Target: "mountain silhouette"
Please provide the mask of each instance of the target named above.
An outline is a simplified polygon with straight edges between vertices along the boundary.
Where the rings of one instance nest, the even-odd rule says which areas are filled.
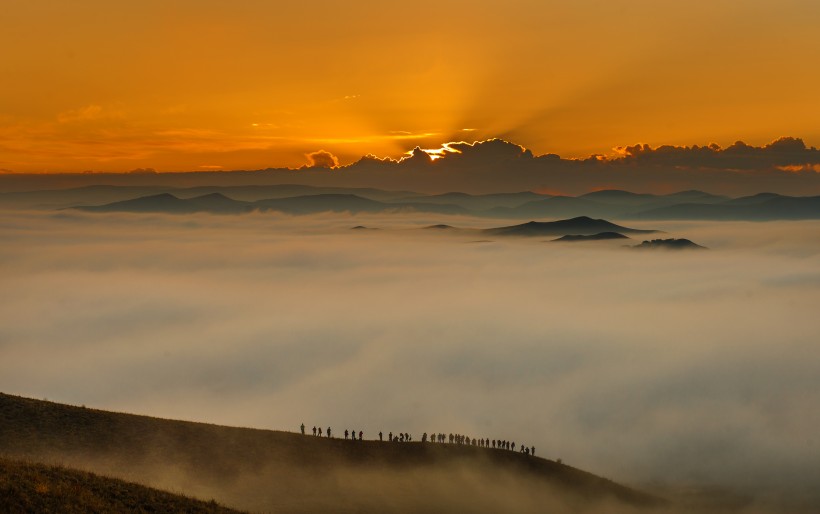
[[[595,219],[585,216],[580,216],[575,218],[546,222],[540,222],[532,221],[518,225],[486,229],[482,232],[497,236],[516,236],[523,237],[576,235],[589,236],[605,232],[630,233],[634,234],[658,232],[654,230],[640,230],[621,226],[602,219]]]
[[[634,249],[660,249],[677,250],[700,249],[706,249],[706,247],[697,244],[687,239],[672,239],[662,239],[646,240],[637,245],[631,246]]]
[[[385,203],[351,194],[332,193],[269,199],[250,202],[234,200],[218,192],[208,194],[187,199],[182,199],[170,193],[164,193],[96,206],[79,206],[74,209],[92,212],[123,212],[185,214],[189,213],[206,212],[217,214],[236,214],[254,211],[274,211],[297,215],[327,212],[371,213],[388,212],[425,212],[439,214],[467,214],[464,209],[456,205],[419,203],[415,202]]]
[[[500,207],[505,208],[517,207],[526,203],[547,198],[550,196],[527,191],[512,193],[499,193],[479,195],[472,195],[461,192],[451,192],[438,195],[428,195],[407,197],[394,200],[395,203],[427,203],[456,205],[465,209],[478,212]]]
[[[120,201],[98,206],[79,206],[73,208],[89,212],[122,212],[145,213],[161,213],[184,214],[202,212],[208,212],[222,214],[233,214],[250,211],[252,208],[250,203],[230,199],[219,193],[213,193],[188,199],[181,199],[169,193],[163,193],[155,195],[145,196],[129,200]]]
[[[598,234],[588,235],[578,235],[574,234],[570,235],[566,235],[556,239],[552,240],[552,242],[570,242],[593,241],[623,239],[629,239],[628,237],[617,232],[603,232]]]
[[[726,221],[755,221],[820,219],[820,196],[808,197],[792,197],[766,193],[729,200],[718,203],[685,203],[656,208],[638,213],[635,217],[643,219],[680,219]]]

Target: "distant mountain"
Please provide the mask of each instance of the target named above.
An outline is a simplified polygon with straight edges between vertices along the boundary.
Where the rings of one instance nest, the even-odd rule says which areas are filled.
[[[294,214],[307,214],[321,212],[424,212],[442,214],[467,215],[507,219],[568,218],[584,216],[607,219],[641,219],[745,220],[752,221],[820,219],[820,197],[791,197],[768,192],[734,199],[694,190],[664,195],[640,194],[617,190],[597,191],[576,197],[542,195],[530,192],[477,195],[455,192],[433,195],[362,188],[321,188],[298,185],[275,186],[213,186],[177,189],[172,192],[155,192],[158,188],[97,186],[67,190],[58,190],[22,193],[0,193],[0,208],[63,208],[76,205],[83,199],[93,203],[82,203],[77,209],[93,212],[240,213],[255,210],[274,210]],[[92,202],[112,198],[117,201],[96,205]],[[138,198],[121,198],[140,193]]]
[[[652,209],[638,213],[633,217],[643,219],[688,219],[726,221],[731,220],[744,221],[794,220],[807,219],[820,219],[820,196],[810,197],[790,197],[767,193],[709,204],[699,203],[685,203]]]
[[[581,195],[577,198],[592,200],[611,205],[623,205],[627,206],[644,205],[650,202],[656,201],[659,197],[655,195],[634,193],[628,191],[618,190],[600,190]]]
[[[92,212],[122,212],[145,213],[163,213],[182,214],[202,212],[207,212],[223,214],[232,214],[251,211],[251,204],[230,199],[218,193],[209,194],[189,199],[181,199],[169,193],[164,193],[155,195],[145,196],[129,200],[115,202],[99,206],[79,206],[74,209]]]
[[[460,192],[453,192],[436,195],[428,195],[407,197],[393,200],[394,203],[422,203],[445,204],[456,205],[465,209],[473,211],[483,211],[499,207],[504,208],[508,208],[517,207],[526,203],[537,200],[541,200],[549,197],[549,195],[543,195],[528,191],[526,192],[486,194],[484,195],[472,195]]]
[[[526,203],[516,207],[497,207],[486,211],[481,214],[492,217],[521,219],[531,218],[553,218],[583,216],[615,217],[624,212],[624,208],[620,206],[609,206],[589,199],[564,196],[555,196]]]
[[[699,249],[705,249],[707,248],[693,242],[689,239],[662,239],[646,240],[639,244],[630,247],[634,249],[661,249],[676,250]]]
[[[644,219],[639,213],[689,202],[705,204],[719,203],[728,200],[728,198],[709,194],[701,191],[686,191],[665,195],[638,194],[619,190],[601,190],[576,197],[564,196],[556,196],[531,202],[513,208],[499,207],[484,211],[481,215],[505,218],[523,218],[588,216],[592,217],[630,219],[635,218]],[[644,218],[652,219],[650,215]]]
[[[79,206],[75,209],[91,212],[125,212],[182,214],[204,212],[219,214],[235,214],[253,211],[275,211],[298,215],[326,212],[373,213],[382,212],[426,212],[440,214],[466,214],[465,210],[459,206],[417,203],[405,203],[397,204],[380,202],[350,194],[323,194],[260,200],[255,202],[245,202],[231,199],[218,192],[187,199],[182,199],[169,193],[163,193],[97,206]]]
[[[253,203],[253,207],[262,211],[269,210],[284,212],[290,214],[307,214],[325,212],[374,213],[385,212],[425,212],[441,214],[466,214],[465,210],[457,206],[417,203],[403,203],[399,204],[379,202],[350,194],[321,194],[278,199],[261,200]]]
[[[606,240],[623,239],[630,239],[626,236],[616,232],[605,232],[591,235],[566,235],[551,241],[554,242],[571,242],[594,241]]]
[[[631,233],[635,234],[658,232],[654,230],[640,230],[621,226],[602,219],[593,219],[586,216],[581,216],[570,219],[547,222],[540,222],[532,221],[519,225],[487,229],[482,231],[490,235],[501,236],[534,237],[539,236],[591,235],[599,234],[605,232]]]
[[[454,227],[449,225],[443,224],[435,224],[437,225],[432,225],[424,227],[422,227],[426,230],[450,230],[454,229]]]

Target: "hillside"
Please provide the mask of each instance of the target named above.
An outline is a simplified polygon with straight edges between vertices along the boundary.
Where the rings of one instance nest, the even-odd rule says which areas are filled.
[[[397,443],[320,438],[285,432],[228,427],[108,412],[0,394],[0,455],[48,463],[54,462],[201,498],[213,498],[223,504],[254,511],[299,512],[466,512],[540,512],[547,508],[555,512],[571,512],[610,505],[629,511],[664,503],[655,498],[563,464],[510,451],[440,443]]]
[[[17,461],[0,458],[0,506],[3,512],[9,514],[43,513],[82,514],[93,512],[101,514],[166,513],[184,512],[190,514],[228,514],[239,512],[219,505],[215,501],[207,502],[169,493],[116,479],[99,476],[94,474],[61,467]]]

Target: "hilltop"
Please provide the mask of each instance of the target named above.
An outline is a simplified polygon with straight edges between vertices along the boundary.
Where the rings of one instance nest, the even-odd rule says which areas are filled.
[[[607,232],[613,232],[621,234],[629,233],[633,234],[658,232],[654,230],[644,230],[634,229],[618,225],[602,219],[595,219],[585,216],[574,217],[576,218],[546,222],[531,221],[523,224],[487,229],[483,231],[489,235],[504,236],[530,237],[539,236],[564,236],[569,235],[590,236]]]
[[[663,505],[664,501],[558,462],[509,451],[440,443],[396,443],[323,438],[285,432],[221,426],[102,411],[0,394],[0,455],[47,463],[53,462],[198,497],[213,499],[239,509],[285,512],[460,512],[544,511],[571,512],[609,505],[628,510]]]

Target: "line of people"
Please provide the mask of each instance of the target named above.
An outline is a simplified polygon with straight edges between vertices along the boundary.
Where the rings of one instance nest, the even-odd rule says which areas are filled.
[[[422,437],[422,443],[430,442],[435,443],[444,443],[473,446],[511,451],[516,451],[516,445],[514,441],[490,439],[478,439],[460,434],[455,434],[433,433],[429,435],[425,432]],[[412,441],[412,436],[407,433],[400,433],[395,435],[391,432],[388,433],[388,442],[408,442]],[[526,446],[521,444],[518,451],[527,455],[535,456],[535,446]],[[357,434],[355,430],[351,431],[345,429],[344,436],[346,441],[349,437],[352,441],[357,439]],[[312,431],[314,436],[323,437],[323,428],[314,426]],[[332,438],[331,427],[327,427],[326,432],[326,437]],[[364,440],[363,431],[358,431],[358,440]],[[302,435],[305,435],[305,426],[303,422],[300,427]],[[379,441],[384,441],[383,434],[380,430],[379,435]]]

